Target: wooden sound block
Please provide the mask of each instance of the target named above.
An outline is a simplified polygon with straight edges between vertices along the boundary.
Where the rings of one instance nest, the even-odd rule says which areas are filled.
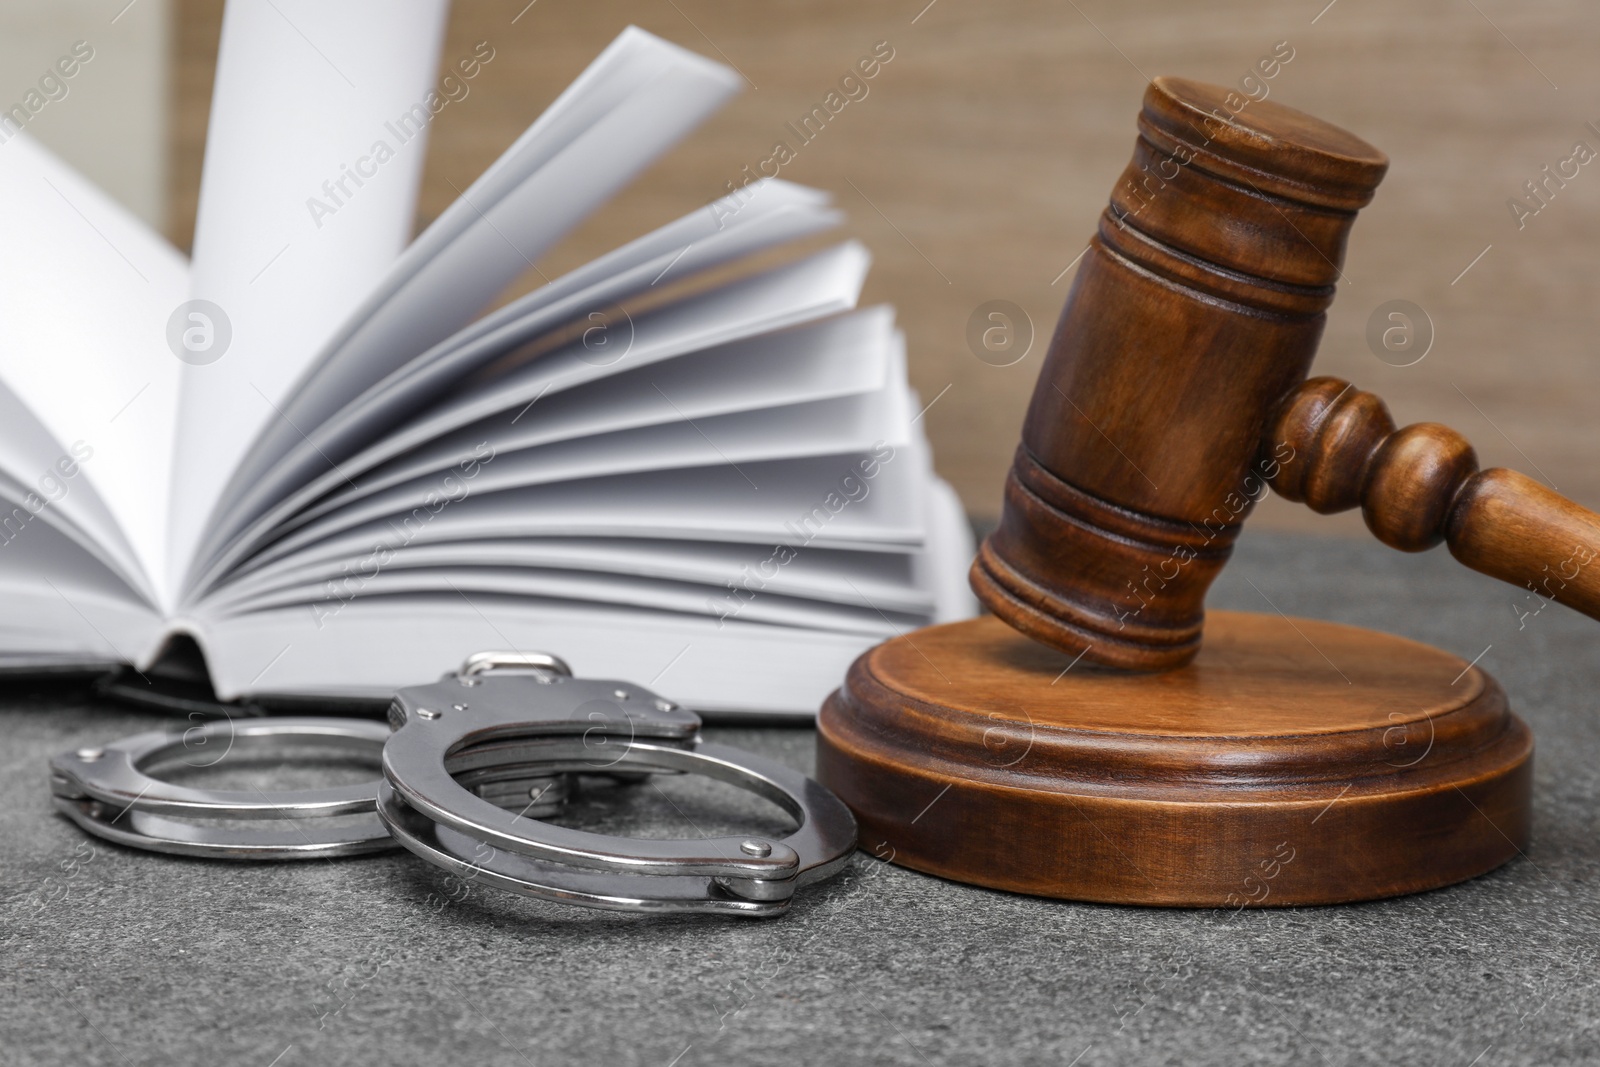
[[[1187,667],[1157,675],[1095,671],[989,617],[929,628],[885,642],[862,655],[821,711],[817,776],[852,808],[861,824],[862,846],[905,866],[951,879],[1028,894],[1111,903],[1180,906],[1303,905],[1373,899],[1436,888],[1486,873],[1520,853],[1529,840],[1532,737],[1492,678],[1447,652],[1391,635],[1306,619],[1212,611],[1201,651]]]

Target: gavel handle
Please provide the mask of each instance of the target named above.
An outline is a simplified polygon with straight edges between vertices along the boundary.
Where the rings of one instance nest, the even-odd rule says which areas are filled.
[[[1475,570],[1529,590],[1542,601],[1554,600],[1600,620],[1600,517],[1523,474],[1502,467],[1480,471],[1474,450],[1463,436],[1440,424],[1424,423],[1398,429],[1382,400],[1335,377],[1309,379],[1285,404],[1263,438],[1258,469],[1278,494],[1326,514],[1360,506],[1367,525],[1382,542],[1402,551],[1423,551],[1444,541],[1458,561]]]

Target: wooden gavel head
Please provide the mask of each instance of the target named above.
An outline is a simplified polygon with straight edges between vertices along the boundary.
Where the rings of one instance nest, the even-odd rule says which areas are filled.
[[[1002,620],[1035,638],[1104,666],[1157,671],[1185,664],[1199,648],[1205,592],[1228,558],[1246,515],[1277,471],[1259,463],[1261,439],[1286,398],[1305,380],[1335,291],[1350,227],[1387,170],[1386,156],[1351,133],[1271,101],[1253,101],[1235,113],[1239,97],[1220,88],[1175,78],[1157,78],[1145,93],[1133,159],[1117,184],[1076,276],[1039,376],[1006,486],[1001,524],[982,546],[970,576],[975,593]]]
[[[1006,486],[1001,523],[982,545],[969,577],[976,594],[1002,621],[1035,639],[1100,666],[1145,671],[1180,668],[1199,651],[1206,591],[1227,560],[1245,517],[1269,487],[1322,513],[1360,506],[1373,533],[1394,548],[1416,552],[1444,541],[1466,565],[1600,618],[1600,518],[1514,471],[1480,471],[1470,444],[1446,427],[1428,423],[1397,430],[1381,400],[1335,379],[1306,379],[1338,280],[1350,226],[1388,168],[1383,153],[1339,128],[1270,101],[1248,102],[1224,89],[1174,78],[1156,78],[1145,94],[1135,150],[1084,256],[1038,379]]]

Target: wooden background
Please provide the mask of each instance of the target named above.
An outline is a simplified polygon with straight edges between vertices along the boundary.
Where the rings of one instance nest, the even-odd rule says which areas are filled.
[[[888,40],[896,57],[782,175],[832,192],[851,217],[849,229],[876,253],[866,299],[895,303],[910,340],[912,378],[925,400],[939,468],[977,516],[991,515],[1041,355],[1072,274],[1061,275],[1082,249],[1132,146],[1135,116],[1146,78],[1168,72],[1233,85],[1282,40],[1295,57],[1269,85],[1271,97],[1344,125],[1390,153],[1391,174],[1358,224],[1317,367],[1385,395],[1400,422],[1444,421],[1469,435],[1485,463],[1522,468],[1590,507],[1600,506],[1600,472],[1591,460],[1598,365],[1591,352],[1600,309],[1594,296],[1600,233],[1600,162],[1585,167],[1519,230],[1506,201],[1583,141],[1599,153],[1600,71],[1600,5],[1572,0],[1220,0],[934,0],[536,0],[456,0],[444,60],[449,63],[486,39],[497,52],[464,101],[447,107],[435,124],[418,225],[425,224],[480,172],[628,22],[738,67],[752,84],[740,98],[552,254],[545,267],[568,268],[720,195],[743,166],[765,158],[787,122],[809,111],[874,43]],[[191,232],[221,0],[177,0],[170,232],[185,247]],[[1422,362],[1401,369],[1379,361],[1363,337],[1370,314],[1389,299],[1410,299],[1428,312],[1436,338]],[[1023,307],[1038,334],[1028,357],[1004,369],[978,360],[965,341],[969,315],[991,298]],[[1355,515],[1324,518],[1271,498],[1256,524],[1359,533]]]

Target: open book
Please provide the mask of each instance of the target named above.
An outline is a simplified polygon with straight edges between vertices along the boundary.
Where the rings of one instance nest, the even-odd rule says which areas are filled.
[[[429,121],[494,54],[489,44],[440,64],[443,0],[334,4],[232,0],[224,20],[193,258],[182,256],[22,132],[0,145],[0,584],[0,649],[8,666],[117,661],[148,669],[192,638],[221,699],[327,696],[378,698],[455,668],[468,653],[488,649],[556,652],[584,675],[634,679],[701,711],[812,714],[860,650],[901,630],[971,612],[964,577],[971,542],[953,493],[933,475],[891,308],[856,309],[869,257],[856,243],[750,259],[838,224],[826,195],[774,179],[750,185],[485,313],[544,252],[740,88],[734,72],[637,29],[628,28],[460,198],[407,246]]]

